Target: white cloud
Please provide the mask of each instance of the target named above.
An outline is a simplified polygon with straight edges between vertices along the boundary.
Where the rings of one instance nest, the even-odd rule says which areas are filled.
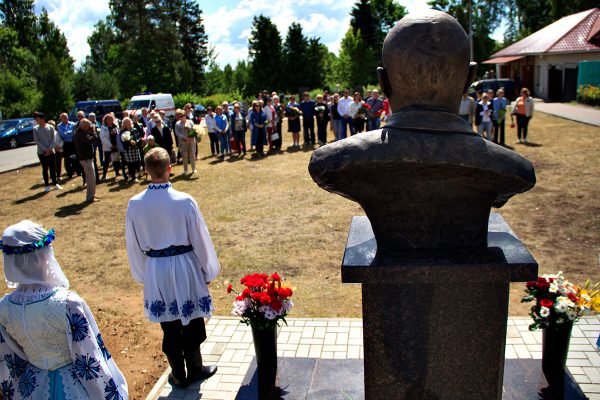
[[[92,34],[94,25],[100,20],[103,20],[110,12],[108,0],[79,0],[75,1],[57,0],[38,0],[34,3],[36,12],[41,12],[42,7],[47,9],[50,20],[55,23],[66,37],[71,56],[75,59],[76,66],[79,66],[89,54],[89,46],[87,42],[88,37]]]
[[[200,8],[214,10],[204,13],[204,22],[209,41],[218,51],[217,62],[222,66],[228,63],[235,65],[238,59],[247,59],[247,39],[250,33],[253,17],[262,14],[270,18],[277,27],[284,40],[289,26],[294,21],[302,25],[304,34],[309,37],[320,37],[330,50],[336,53],[339,51],[340,43],[349,26],[350,17],[349,13],[356,0],[298,0],[291,2],[264,0],[241,0],[239,1],[227,1],[218,6],[209,6],[199,0]],[[110,13],[109,0],[35,0],[35,12],[41,12],[42,7],[47,9],[51,20],[61,29],[67,39],[71,55],[76,61],[76,65],[80,65],[89,53],[88,38],[93,31],[94,24],[103,19]],[[425,0],[403,0],[400,2],[411,12],[418,12],[428,8]]]

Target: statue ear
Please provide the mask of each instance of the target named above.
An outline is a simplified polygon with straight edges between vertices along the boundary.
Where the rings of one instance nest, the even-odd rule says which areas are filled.
[[[387,72],[384,67],[378,67],[377,69],[377,73],[380,87],[382,90],[384,94],[388,99],[392,97],[393,93],[390,82],[388,77]]]
[[[470,62],[468,75],[465,84],[463,92],[464,93],[468,91],[476,76],[477,64],[476,62]]]

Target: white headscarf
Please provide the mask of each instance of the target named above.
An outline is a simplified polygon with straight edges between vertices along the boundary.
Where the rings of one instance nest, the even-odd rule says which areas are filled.
[[[44,230],[42,226],[28,220],[24,220],[7,228],[3,234],[0,248],[2,248],[6,283],[9,288],[15,288],[18,284],[39,285],[48,288],[58,287],[69,288],[69,283],[54,255],[53,249],[50,243],[54,238],[53,234]]]

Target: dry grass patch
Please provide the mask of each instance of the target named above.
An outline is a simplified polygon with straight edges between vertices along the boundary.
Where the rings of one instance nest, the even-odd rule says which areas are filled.
[[[311,180],[307,168],[311,152],[296,151],[273,155],[261,160],[237,159],[221,162],[209,157],[198,162],[198,176],[190,179],[181,176],[182,166],[175,166],[174,188],[191,193],[197,200],[209,227],[222,267],[221,276],[210,285],[219,315],[229,315],[232,296],[225,293],[224,281],[238,282],[244,274],[261,271],[282,273],[297,289],[292,316],[337,317],[361,317],[360,286],[340,284],[340,265],[351,217],[364,214],[357,204],[319,189]],[[64,184],[65,190],[43,194],[40,169],[35,167],[0,175],[3,184],[0,190],[0,229],[25,218],[56,228],[57,238],[55,245],[57,257],[71,281],[71,287],[82,295],[91,306],[110,349],[129,382],[132,399],[143,399],[167,364],[160,350],[161,328],[144,320],[142,305],[142,289],[130,276],[124,245],[124,220],[128,198],[145,188],[142,184],[126,184],[113,179],[99,185],[97,193],[103,200],[91,205],[84,205],[85,191],[80,188],[81,179],[74,179]],[[600,250],[600,166],[596,156],[600,153],[599,129],[537,113],[531,124],[531,140],[540,146],[517,146],[517,150],[532,160],[536,167],[538,183],[533,190],[512,200],[500,211],[540,263],[541,273],[562,269],[571,280],[580,282],[589,276],[599,280],[598,257]],[[512,286],[511,315],[524,315],[528,308],[519,303],[522,284]],[[208,144],[205,140],[200,146],[200,157],[209,153]],[[284,143],[290,143],[291,136],[285,133]],[[507,135],[513,140],[513,130],[507,129]],[[149,217],[161,210],[148,210]]]

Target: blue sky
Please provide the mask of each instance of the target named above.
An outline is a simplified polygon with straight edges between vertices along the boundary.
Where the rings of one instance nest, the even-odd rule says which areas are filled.
[[[294,21],[301,23],[305,35],[311,37],[320,37],[322,43],[326,44],[331,51],[338,53],[341,40],[348,29],[350,17],[349,13],[356,0],[300,0],[288,1],[266,0],[222,0],[218,1],[208,0],[198,0],[204,14],[204,21],[210,44],[215,47],[218,54],[217,62],[222,66],[230,62],[233,66],[238,60],[247,58],[247,39],[250,32],[253,16],[262,14],[271,18],[284,38],[288,27]],[[66,36],[71,54],[78,66],[89,53],[87,39],[92,32],[94,24],[109,14],[109,0],[35,0],[35,10],[39,13],[43,7],[47,8],[51,20],[55,22]],[[409,12],[416,12],[427,8],[426,0],[402,0],[398,2],[406,7]]]

